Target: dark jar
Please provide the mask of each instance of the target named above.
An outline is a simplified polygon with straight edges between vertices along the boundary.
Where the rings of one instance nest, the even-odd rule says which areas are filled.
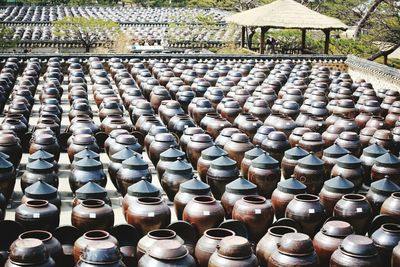
[[[260,145],[255,145],[255,148],[252,149],[246,152],[245,151],[244,157],[241,164],[240,169],[241,173],[245,179],[248,179],[248,171],[253,160],[257,158],[258,156],[262,155],[265,151],[258,146]]]
[[[122,256],[118,246],[111,242],[104,242],[100,244],[95,246],[89,246],[84,249],[79,261],[76,265],[76,267],[125,267],[125,265],[122,261]]]
[[[324,182],[324,185],[320,193],[319,192],[320,201],[325,208],[326,209],[326,213],[329,217],[332,216],[334,208],[336,204],[344,195],[349,194],[354,192],[354,184],[341,176],[337,176],[333,178]]]
[[[323,186],[323,184],[326,179],[326,175],[324,167],[324,162],[320,159],[311,153],[311,154],[299,160],[297,165],[294,170],[294,177],[298,180],[303,183],[307,186],[307,192],[311,194],[318,194]]]
[[[54,205],[59,209],[60,209],[61,205],[61,199],[59,194],[57,188],[54,187],[41,180],[38,181],[25,189],[25,193],[21,200],[21,203],[25,203],[30,200],[35,200],[37,199],[46,200],[50,203]]]
[[[386,199],[390,197],[392,193],[400,191],[400,187],[387,178],[383,179],[379,180],[371,184],[370,188],[367,193],[366,197],[369,203],[370,203],[373,210],[373,215],[374,217],[380,214],[381,207]]]
[[[15,212],[15,221],[19,223],[23,226],[25,230],[42,230],[51,232],[56,229],[59,225],[59,211],[57,207],[45,200],[30,200],[25,203],[18,206]]]
[[[325,149],[324,149],[322,158],[321,158],[324,162],[326,177],[331,177],[331,171],[337,161],[337,159],[350,153],[348,150],[343,148],[339,145],[335,143],[329,147]]]
[[[281,162],[281,166],[282,174],[285,179],[288,179],[293,175],[295,167],[300,159],[310,154],[307,151],[296,145],[296,146],[290,149],[285,151],[284,156]]]
[[[374,242],[374,244],[378,251],[382,261],[383,266],[390,266],[392,257],[392,253],[394,248],[400,241],[400,224],[385,223],[371,235],[371,238]]]
[[[232,159],[236,161],[238,168],[242,167],[241,166],[241,163],[244,157],[245,153],[246,152],[254,148],[254,146],[250,141],[249,137],[245,134],[243,133],[237,133],[233,134],[230,140],[225,144],[224,149],[228,154],[228,156]]]
[[[26,170],[21,177],[21,188],[23,193],[27,187],[35,183],[40,180],[44,181],[49,184],[57,188],[58,188],[59,181],[58,176],[55,172],[53,164],[46,161],[42,159],[39,159],[26,165]]]
[[[392,193],[390,197],[386,199],[382,205],[380,213],[383,214],[389,215],[397,218],[400,219],[400,192],[394,192],[396,193]]]
[[[142,159],[140,154],[134,154],[133,156],[123,161],[121,168],[117,171],[116,176],[116,182],[118,186],[119,192],[124,196],[127,194],[128,187],[140,181],[142,177],[146,177],[151,182],[152,177],[147,163]]]
[[[363,169],[361,164],[361,160],[350,154],[349,154],[337,159],[336,163],[332,169],[331,172],[331,176],[334,177],[339,175],[344,178],[350,181],[354,184],[354,189],[357,193],[360,188],[361,188],[364,177],[364,169]]]
[[[206,178],[207,172],[210,167],[212,161],[222,156],[227,156],[227,154],[223,149],[216,145],[214,145],[206,149],[201,152],[201,156],[198,160],[197,165],[197,170],[198,174],[203,182],[206,182]]]
[[[78,228],[82,232],[86,232],[92,230],[109,230],[114,224],[114,213],[111,207],[101,200],[95,199],[88,199],[83,201],[72,209],[71,220],[72,225]]]
[[[103,166],[101,162],[91,158],[87,157],[76,162],[75,167],[71,172],[69,176],[69,182],[72,192],[74,192],[90,181],[95,181],[99,186],[105,187],[107,182],[107,177],[103,170]]]
[[[222,156],[212,161],[210,167],[207,172],[206,179],[207,182],[210,186],[213,194],[215,198],[219,200],[222,196],[225,191],[225,186],[237,178],[238,178],[239,174],[239,170],[235,161],[226,156]]]
[[[170,163],[166,170],[161,179],[161,185],[168,197],[169,201],[174,201],[174,198],[177,193],[179,189],[180,184],[181,184],[192,179],[194,174],[193,175],[193,170],[191,165],[184,160],[179,158],[174,162]]]

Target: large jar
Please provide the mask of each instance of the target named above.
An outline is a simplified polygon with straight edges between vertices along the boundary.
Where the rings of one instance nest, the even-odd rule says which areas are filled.
[[[297,145],[295,145],[295,147],[285,151],[284,156],[281,162],[281,166],[282,174],[285,179],[288,179],[293,175],[295,167],[300,159],[310,154],[308,152]]]
[[[0,137],[0,152],[7,154],[10,157],[9,160],[14,166],[14,169],[18,167],[22,157],[22,148],[19,140],[15,135],[7,133],[1,133]]]
[[[155,136],[155,140],[150,144],[148,153],[149,157],[155,167],[157,164],[160,158],[160,154],[165,151],[169,149],[172,146],[177,146],[177,141],[175,137],[170,133],[162,133]]]
[[[68,147],[67,151],[70,162],[72,162],[75,154],[87,148],[97,153],[100,153],[100,149],[97,144],[95,139],[92,135],[86,134],[78,134],[72,137],[72,142]]]
[[[285,215],[286,207],[295,196],[299,194],[306,194],[306,186],[293,177],[279,182],[276,189],[273,192],[271,198],[272,205],[274,209],[275,215],[277,219],[283,218]]]
[[[171,212],[168,206],[165,201],[160,198],[154,197],[142,197],[134,201],[130,202],[128,208],[126,212],[126,221],[137,229],[143,234],[147,234],[148,232],[152,230],[164,228],[170,224],[171,218]]]
[[[210,167],[207,172],[206,179],[207,183],[210,185],[212,193],[217,200],[221,199],[222,195],[225,191],[225,186],[234,180],[239,177],[239,170],[235,161],[226,156],[222,156],[212,161]]]
[[[382,205],[386,199],[390,197],[392,193],[400,191],[400,187],[394,183],[386,177],[386,178],[377,181],[371,184],[370,188],[367,193],[366,197],[372,208],[374,217],[378,215],[379,215],[381,208]]]
[[[178,219],[182,221],[183,211],[187,204],[196,196],[211,196],[210,186],[199,180],[194,176],[193,179],[187,181],[179,185],[179,190],[175,196],[173,202],[174,200],[174,206],[176,215]]]
[[[215,145],[220,146],[218,147],[224,148],[225,144],[230,140],[233,134],[237,133],[241,133],[241,131],[239,129],[231,127],[227,128],[224,128],[219,135],[215,140]]]
[[[29,147],[29,153],[32,154],[36,152],[41,149],[50,153],[55,156],[54,157],[56,161],[58,161],[60,156],[60,150],[61,150],[56,138],[53,136],[49,134],[43,134],[35,137],[32,141]]]
[[[241,166],[241,163],[244,157],[245,153],[246,152],[254,148],[254,146],[250,141],[249,137],[246,134],[242,133],[235,133],[234,135],[233,133],[231,140],[226,143],[224,147],[224,149],[228,154],[228,156],[232,159],[236,161],[238,168],[242,167]]]
[[[201,134],[206,132],[201,128],[199,127],[190,127],[186,129],[185,129],[182,136],[181,135],[179,144],[183,152],[186,152],[187,146],[187,145],[190,141],[191,137],[196,134]]]
[[[108,166],[108,172],[111,180],[116,189],[118,189],[118,186],[116,178],[118,170],[123,167],[122,166],[122,162],[127,159],[137,154],[137,152],[136,152],[131,149],[127,147],[120,151],[115,153],[111,156],[110,157],[110,162]]]
[[[218,202],[212,197],[208,196],[196,196],[188,203],[184,209],[183,214],[183,220],[189,222],[195,227],[196,233],[198,237],[202,235],[208,229],[218,226],[224,219],[225,214],[222,205]]]
[[[58,176],[55,172],[53,164],[46,161],[42,159],[39,159],[26,165],[26,170],[21,177],[21,189],[24,191],[29,186],[35,183],[40,180],[42,180],[51,185],[58,188],[59,183]]]
[[[279,162],[270,156],[266,152],[255,159],[254,159],[249,169],[248,176],[249,181],[250,181],[257,185],[258,191],[260,195],[267,198],[271,198],[272,193],[281,179],[281,172],[279,166]]]
[[[269,258],[268,263],[268,267],[295,267],[299,266],[306,267],[318,267],[320,266],[318,257],[314,249],[311,239],[307,235],[300,233],[288,233],[283,235],[281,239],[278,244],[278,249],[273,252]]]
[[[42,230],[51,232],[56,229],[59,225],[59,211],[57,207],[45,200],[31,200],[19,205],[15,211],[15,221],[21,224],[25,230]]]
[[[311,154],[299,160],[297,165],[294,170],[294,177],[298,180],[303,183],[307,186],[307,192],[311,194],[318,194],[320,191],[326,178],[326,175],[324,167],[324,162],[312,153]]]
[[[161,185],[168,197],[170,201],[173,201],[175,196],[179,189],[180,184],[190,180],[193,178],[193,170],[191,165],[184,160],[179,158],[170,164],[167,168],[161,179]]]
[[[394,192],[396,193],[392,193],[390,197],[386,199],[382,205],[380,213],[383,214],[392,216],[397,218],[400,219],[400,192]]]
[[[187,145],[186,152],[187,157],[189,161],[196,170],[197,166],[197,162],[201,156],[201,152],[206,149],[212,146],[213,146],[213,141],[210,135],[206,134],[196,134],[191,137],[191,138]]]
[[[96,182],[89,181],[89,182],[80,188],[75,192],[75,197],[73,201],[72,206],[74,207],[79,204],[84,200],[91,199],[96,199],[104,201],[107,204],[111,206],[111,201],[108,196],[107,194],[107,190],[104,188],[95,183]]]
[[[118,247],[114,243],[108,242],[104,242],[100,245],[96,246],[90,246],[84,249],[79,261],[76,265],[76,267],[125,267],[125,265],[122,261],[122,256]]]
[[[0,156],[0,191],[4,196],[7,202],[11,197],[14,190],[14,188],[16,180],[15,178],[16,174],[14,167],[14,166],[11,162],[4,158],[4,157]]]
[[[128,134],[121,134],[116,137],[115,144],[109,148],[109,150],[108,155],[111,156],[116,153],[127,147],[140,154],[142,153],[142,147],[138,142],[137,138],[135,136]]]
[[[357,133],[353,132],[349,132],[345,131],[340,134],[338,139],[336,141],[337,144],[350,151],[354,156],[358,157],[361,155],[361,151],[362,147],[361,146],[360,139]]]
[[[70,174],[69,179],[70,188],[74,192],[88,182],[93,181],[100,185],[100,186],[105,187],[107,182],[107,177],[103,170],[103,166],[102,163],[94,159],[88,157],[75,162],[75,167]]]
[[[249,232],[249,239],[257,243],[266,232],[271,225],[274,217],[274,212],[270,201],[261,196],[244,196],[243,198],[235,203],[232,213],[232,218],[239,221],[243,222],[246,226]]]
[[[312,131],[308,128],[302,127],[298,127],[293,130],[288,139],[289,143],[290,143],[291,147],[294,147],[299,144],[300,140],[301,140],[303,135],[308,132],[310,132]]]
[[[334,125],[330,125],[324,133],[322,133],[322,138],[324,142],[324,146],[327,147],[328,147],[334,144],[339,136],[344,130],[344,129],[345,128]]]
[[[373,243],[373,240],[367,237],[359,235],[349,235],[343,240],[341,244],[338,248],[332,255],[330,263],[330,267],[346,267],[350,266],[365,267],[370,267],[383,266],[377,250]]]
[[[264,149],[263,151],[259,146],[260,145],[256,145],[255,148],[252,149],[246,152],[245,151],[244,157],[241,164],[240,169],[243,176],[247,179],[248,179],[248,171],[253,160],[259,156],[264,153]]]
[[[229,237],[222,239],[216,250],[212,255],[209,260],[208,267],[230,267],[234,266],[249,267],[257,267],[258,265],[257,257],[253,254],[252,247],[248,240],[246,238],[238,236],[233,236]]]
[[[117,171],[116,176],[116,180],[120,194],[121,193],[124,197],[127,192],[128,187],[140,181],[143,177],[147,177],[150,182],[151,182],[152,177],[147,163],[143,160],[139,154],[134,154],[133,156],[123,161],[121,168]]]
[[[334,208],[336,204],[344,195],[349,194],[354,192],[354,184],[350,181],[340,176],[337,176],[333,178],[324,182],[324,186],[319,194],[320,200],[326,210],[326,213],[329,217],[332,216]]]
[[[375,164],[372,166],[371,171],[371,181],[377,181],[377,180],[385,178],[385,176],[389,176],[387,177],[398,185],[400,185],[400,159],[391,153],[389,152],[375,159]]]
[[[159,162],[157,163],[156,170],[159,181],[161,181],[161,179],[166,169],[169,165],[170,164],[175,161],[179,158],[183,158],[187,155],[184,152],[178,149],[173,146],[172,145],[169,149],[161,153]]]
[[[286,150],[290,149],[290,145],[284,132],[278,131],[273,131],[268,134],[268,138],[264,140],[261,145],[262,149],[263,149],[267,152],[274,158],[278,161],[281,162],[283,157]]]
[[[314,152],[314,154],[318,157],[322,157],[322,151],[324,147],[324,143],[320,134],[315,132],[306,132],[308,133],[304,133],[300,141],[299,142],[299,146],[305,150],[309,152]]]
[[[333,215],[337,217],[337,218],[341,218],[351,223],[356,234],[364,235],[367,231],[369,227],[372,220],[372,209],[365,196],[357,194],[345,194],[336,204],[334,208]]]
[[[392,267],[399,266],[400,264],[400,243],[393,249],[392,256],[392,265],[391,265]]]
[[[335,251],[340,245],[345,237],[354,233],[352,226],[348,223],[343,221],[336,220],[332,220],[325,223],[319,232],[315,236],[313,240],[313,245],[319,258],[321,266],[328,266],[332,255]]]
[[[333,168],[337,161],[337,159],[350,153],[347,149],[342,148],[339,144],[334,144],[329,147],[325,149],[324,149],[322,158],[320,158],[324,161],[325,165],[326,177],[330,177],[332,168]]]
[[[162,133],[167,133],[169,132],[167,128],[168,127],[155,125],[153,126],[152,126],[147,134],[144,139],[144,145],[143,145],[145,149],[147,154],[149,155],[149,148],[151,143],[155,140],[155,136]],[[109,139],[111,136],[111,134],[117,130],[115,130],[111,133]],[[111,141],[110,144],[112,144]],[[107,142],[108,138],[106,141]]]
[[[129,132],[127,130],[123,129],[116,129],[111,132],[108,137],[105,141],[104,144],[104,148],[108,156],[109,152],[109,148],[114,145],[116,141],[116,137],[119,135],[125,134],[129,134]]]
[[[203,182],[206,182],[206,178],[207,172],[210,167],[212,161],[222,156],[227,156],[227,154],[223,149],[216,145],[214,145],[206,149],[201,152],[201,156],[198,161],[197,164],[197,170],[198,174]]]
[[[371,238],[374,242],[374,244],[377,248],[383,264],[383,266],[390,266],[392,257],[392,253],[394,248],[400,241],[400,224],[385,223],[371,235]]]
[[[372,166],[376,163],[376,158],[377,158],[387,153],[388,151],[381,146],[377,144],[373,144],[363,149],[363,152],[360,158],[362,166],[363,166],[365,174],[365,178],[363,182],[368,186],[371,182],[371,170]]]
[[[291,233],[296,233],[297,231],[296,229],[288,226],[273,226],[268,229],[268,231],[261,239],[258,243],[256,249],[256,254],[259,261],[260,266],[262,267],[266,267],[268,262],[269,258],[274,251],[278,249],[278,244],[284,234]]]
[[[276,130],[275,129],[275,128],[270,126],[262,125],[262,126],[258,128],[257,132],[254,136],[252,140],[253,144],[261,146],[262,143],[264,139],[266,139],[269,133]]]
[[[332,178],[339,175],[344,178],[350,181],[354,184],[354,189],[357,193],[360,188],[361,188],[364,176],[364,171],[361,165],[361,160],[350,154],[348,154],[336,160],[336,163],[332,169],[331,174]]]
[[[72,209],[71,220],[72,225],[78,228],[82,232],[86,232],[92,230],[109,230],[114,224],[114,213],[111,207],[102,200],[94,199],[88,199],[83,201]]]
[[[211,256],[217,248],[222,239],[229,236],[233,236],[236,234],[232,231],[227,229],[221,228],[211,228],[206,230],[197,243],[195,249],[195,256],[199,267],[207,267]]]
[[[316,233],[318,232],[326,218],[326,213],[324,207],[320,202],[320,200],[318,196],[307,194],[298,194],[289,203],[286,209],[285,213],[285,217],[289,218],[294,220],[302,226],[302,232],[313,238]]]

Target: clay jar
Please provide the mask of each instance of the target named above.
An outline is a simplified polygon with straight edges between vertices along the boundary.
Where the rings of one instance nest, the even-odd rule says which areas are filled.
[[[40,180],[42,180],[51,185],[57,188],[59,183],[58,177],[54,169],[54,165],[42,159],[39,159],[26,165],[26,170],[21,177],[21,189],[24,191],[26,187],[31,185]]]
[[[2,193],[7,201],[10,199],[12,194],[14,190],[15,182],[15,174],[16,176],[15,170],[12,163],[6,159],[1,156],[0,157],[0,193]]]
[[[294,197],[298,194],[306,194],[306,186],[293,177],[292,177],[287,180],[284,180],[278,183],[277,188],[273,192],[271,198],[271,202],[274,209],[275,215],[277,219],[283,218],[285,215],[286,207]]]
[[[300,141],[299,142],[299,146],[305,150],[309,152],[314,152],[315,155],[320,158],[322,157],[322,152],[324,145],[324,143],[320,134],[315,132],[306,132],[308,133],[304,133]]]
[[[59,226],[59,211],[57,207],[45,200],[30,200],[25,203],[20,205],[15,211],[15,221],[19,223],[23,226],[25,230],[37,230],[52,231]]]
[[[389,152],[375,159],[375,164],[372,166],[371,171],[371,181],[376,181],[380,179],[383,179],[386,175],[387,177],[398,185],[400,185],[400,159],[394,155]]]
[[[227,219],[231,219],[232,215],[232,211],[234,206],[237,201],[241,199],[245,196],[253,195],[257,195],[258,193],[257,186],[242,177],[239,177],[239,178],[228,184],[227,183],[225,191],[223,194],[221,199],[221,203],[224,208],[225,212],[225,216]]]
[[[210,258],[208,265],[210,267],[230,267],[234,266],[249,267],[258,267],[258,262],[256,257],[253,253],[251,245],[247,239],[243,237],[237,236],[233,236],[231,237],[226,237],[222,239],[216,250]]]
[[[139,144],[137,139],[133,135],[127,134],[121,134],[116,137],[115,142],[109,149],[108,155],[110,156],[128,147],[129,148],[134,151],[140,154],[142,153],[142,146]]]
[[[308,152],[297,145],[296,146],[290,149],[285,151],[284,156],[282,159],[281,164],[282,176],[286,179],[288,179],[293,175],[295,167],[300,159],[310,154]]]
[[[196,134],[191,137],[191,138],[187,145],[186,151],[186,155],[187,155],[189,161],[196,170],[197,166],[197,162],[201,156],[201,152],[206,149],[212,146],[213,146],[213,142],[211,136],[207,134]]]
[[[187,145],[190,141],[191,137],[196,134],[205,133],[205,132],[202,128],[198,127],[190,127],[186,129],[185,129],[183,134],[180,138],[180,140],[179,144],[182,150],[182,151],[186,152],[187,146]]]
[[[361,165],[361,160],[357,158],[350,154],[349,154],[337,159],[336,163],[332,169],[331,174],[332,178],[339,175],[344,178],[350,181],[354,184],[354,189],[356,192],[361,188],[364,176],[364,171]]]
[[[340,145],[334,144],[324,150],[323,153],[322,160],[324,161],[324,165],[326,173],[326,177],[330,177],[332,168],[334,167],[337,161],[337,159],[350,153],[347,149],[342,148]]]
[[[371,235],[371,238],[374,242],[375,247],[376,246],[382,261],[383,266],[390,266],[392,257],[392,252],[394,248],[400,241],[400,225],[396,224],[388,223],[384,224],[377,230]]]
[[[118,246],[118,242],[116,238],[111,235],[107,232],[102,230],[93,230],[85,233],[75,241],[73,248],[73,251],[74,261],[77,262],[79,261],[81,255],[87,246],[88,247],[94,247],[106,242],[108,243],[110,242],[116,246]]]
[[[393,249],[392,258],[392,267],[394,266],[398,266],[400,263],[400,244],[399,244]]]
[[[333,215],[339,218],[342,218],[350,223],[353,227],[356,234],[360,234],[364,235],[367,231],[370,223],[372,219],[372,209],[370,205],[364,196],[357,194],[347,194],[342,197],[342,199],[337,202],[334,208]]]
[[[105,242],[94,246],[90,246],[86,248],[83,252],[79,262],[76,265],[76,267],[101,267],[99,266],[106,267],[125,267],[125,265],[122,261],[122,257],[119,248],[114,244],[110,242]]]
[[[184,152],[178,149],[173,146],[172,146],[167,150],[165,151],[160,154],[160,159],[156,167],[157,175],[160,181],[166,169],[169,165],[170,164],[175,161],[179,158],[183,158],[186,156]]]
[[[161,185],[168,197],[170,201],[173,201],[175,196],[179,189],[179,185],[193,178],[193,170],[190,164],[185,160],[178,158],[177,160],[169,164],[166,170],[161,179]]]
[[[322,188],[326,175],[324,167],[324,162],[317,157],[311,153],[311,154],[299,160],[297,165],[294,170],[294,177],[301,182],[307,186],[307,192],[311,194],[318,194]]]
[[[199,267],[207,267],[211,256],[217,248],[222,239],[229,236],[235,236],[234,232],[230,230],[221,228],[212,228],[205,231],[204,234],[198,241],[195,248],[195,256]]]
[[[143,160],[139,154],[134,154],[133,156],[123,161],[121,167],[116,174],[116,180],[120,194],[121,193],[124,197],[127,192],[128,187],[135,183],[136,183],[142,179],[142,177],[146,177],[151,182],[152,177],[147,163]]]
[[[397,218],[400,219],[400,196],[400,192],[394,192],[396,193],[392,193],[390,197],[386,199],[382,205],[380,214],[384,214],[389,215]]]
[[[334,208],[336,204],[345,194],[349,194],[354,192],[354,184],[350,181],[340,176],[337,176],[333,178],[324,182],[324,186],[319,194],[320,200],[326,210],[327,216],[332,216]]]
[[[102,200],[103,201],[107,204],[111,206],[111,201],[108,196],[107,193],[106,189],[91,181],[89,181],[89,182],[80,188],[76,191],[74,200],[73,201],[72,206],[74,207],[81,203],[83,200],[94,199]]]
[[[98,146],[96,142],[96,140],[92,135],[86,134],[78,134],[72,137],[72,142],[68,147],[67,151],[70,162],[72,162],[75,154],[87,148],[94,152],[99,153],[100,152],[100,148]]]
[[[247,179],[248,179],[248,171],[253,160],[255,159],[259,156],[264,153],[264,149],[263,151],[259,146],[260,145],[256,145],[255,148],[252,149],[246,152],[245,151],[244,157],[241,164],[240,169],[241,172],[243,176]]]
[[[107,182],[107,177],[103,170],[102,163],[94,159],[88,157],[78,161],[74,164],[75,168],[71,172],[69,178],[69,183],[72,191],[74,192],[81,187],[87,183],[87,182],[92,181],[96,182],[99,186],[105,187]]]
[[[372,166],[375,164],[377,158],[387,153],[388,151],[381,146],[377,144],[373,144],[363,149],[363,152],[360,158],[361,162],[362,165],[364,169],[365,175],[364,183],[368,185],[371,183],[371,170]]]
[[[273,127],[264,125],[260,127],[259,127],[256,134],[254,136],[252,140],[253,144],[261,146],[262,143],[264,139],[266,139],[269,133],[276,130]]]
[[[314,195],[306,194],[300,194],[295,196],[293,200],[290,201],[286,209],[285,213],[285,217],[289,218],[294,220],[302,226],[302,232],[313,238],[314,236],[319,230],[325,220],[326,216],[325,210],[318,197]]]
[[[268,134],[267,140],[266,138],[262,143],[261,146],[262,150],[263,149],[267,152],[274,158],[278,161],[281,162],[284,155],[284,151],[290,149],[290,145],[285,134],[286,133],[284,133],[280,131],[273,131]]]
[[[110,179],[115,187],[116,188],[118,189],[118,186],[116,178],[118,170],[122,167],[122,162],[127,159],[135,155],[137,153],[136,152],[127,147],[120,151],[110,156],[110,162],[108,166],[108,171]]]
[[[300,233],[288,233],[283,235],[281,239],[278,244],[278,249],[273,252],[269,258],[268,263],[268,267],[280,267],[284,266],[289,267],[295,267],[299,266],[306,267],[316,267],[320,266],[318,257],[313,247],[312,241],[307,235]]]
[[[18,239],[14,242],[12,244],[10,248],[10,254],[8,259],[4,266],[7,267],[30,266],[49,267],[56,267],[56,264],[53,259],[49,256],[45,246],[41,240],[33,238],[29,238],[25,239]]]
[[[197,164],[197,171],[200,177],[203,182],[206,182],[206,178],[207,172],[210,166],[212,161],[222,156],[227,156],[227,154],[224,150],[219,147],[215,145],[212,146],[206,149],[201,152],[201,156],[198,161]]]
[[[293,130],[288,139],[289,143],[290,143],[291,147],[294,147],[299,144],[300,141],[303,135],[308,132],[310,132],[312,131],[308,128],[302,127],[298,127]]]
[[[14,166],[14,169],[18,167],[21,160],[22,154],[22,148],[19,142],[19,140],[15,135],[7,133],[3,134],[2,132],[0,140],[0,152],[7,154],[10,157],[9,160]]]
[[[332,255],[330,263],[330,266],[344,267],[348,266],[367,267],[383,266],[377,250],[373,243],[371,239],[367,237],[359,235],[349,235],[344,239],[339,247]]]
[[[172,146],[177,146],[176,138],[170,133],[163,133],[156,135],[154,141],[150,144],[148,153],[149,157],[155,167],[157,164],[160,158],[160,154],[165,151],[169,149]]]
[[[210,167],[207,172],[206,179],[207,183],[210,185],[212,193],[217,200],[221,199],[223,193],[224,193],[226,185],[236,179],[239,175],[239,170],[235,161],[226,156],[222,156],[212,161]]]
[[[400,191],[400,187],[387,178],[386,178],[379,180],[371,184],[370,188],[367,193],[366,197],[369,203],[370,203],[373,210],[373,215],[374,217],[378,215],[379,215],[381,208],[382,205],[387,198],[389,198],[392,193]]]
[[[78,228],[82,232],[86,232],[92,230],[109,230],[114,224],[114,214],[112,208],[103,201],[96,199],[88,199],[83,201],[72,209],[71,220],[72,225]]]
[[[143,234],[147,234],[149,231],[157,229],[164,228],[170,224],[171,218],[171,213],[169,208],[166,203],[162,199],[155,197],[142,197],[133,202],[130,202],[128,208],[126,212],[126,221],[137,229]]]
[[[183,220],[188,222],[192,224],[196,231],[197,237],[202,236],[207,229],[215,227],[219,225],[224,219],[224,210],[221,204],[212,197],[208,196],[196,196],[188,203],[184,209],[183,214]]]
[[[281,172],[279,166],[279,162],[277,161],[266,153],[265,153],[254,159],[249,169],[248,176],[249,181],[250,181],[257,185],[259,194],[267,198],[271,197],[273,191],[276,187],[281,178]]]
[[[236,161],[238,168],[240,168],[242,160],[243,160],[245,152],[246,152],[254,148],[254,146],[250,141],[249,137],[246,134],[242,133],[235,133],[234,135],[233,133],[231,140],[226,143],[224,147],[224,149],[228,154],[228,156],[232,159]]]
[[[50,201],[48,202],[54,205],[59,209],[60,209],[61,205],[61,199],[58,193],[57,188],[54,187],[41,180],[38,181],[25,189],[25,193],[21,200],[21,203],[25,203],[30,200],[40,199]]]
[[[241,131],[239,129],[230,127],[228,128],[224,128],[219,135],[215,140],[215,144],[220,147],[223,148],[228,141],[230,141],[231,138],[233,134],[237,133],[241,133]]]
[[[295,233],[298,231],[297,230],[291,227],[285,226],[273,226],[268,229],[268,231],[261,239],[258,243],[256,249],[256,254],[259,261],[261,267],[266,267],[270,256],[278,247],[277,245],[281,239],[284,234],[291,233]]]
[[[249,232],[249,239],[257,243],[261,238],[267,231],[267,229],[271,226],[274,216],[274,212],[270,201],[261,196],[244,196],[243,198],[235,203],[232,213],[232,218],[239,221],[243,222],[246,226]]]
[[[357,133],[353,132],[349,132],[345,131],[340,134],[339,137],[336,141],[337,144],[346,149],[350,151],[350,153],[357,157],[361,156],[361,146],[360,139]]]

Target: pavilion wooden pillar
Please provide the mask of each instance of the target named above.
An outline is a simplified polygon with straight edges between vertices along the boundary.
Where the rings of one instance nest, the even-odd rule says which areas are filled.
[[[324,30],[325,36],[325,45],[324,52],[325,54],[329,54],[330,37],[330,32],[332,32],[328,29],[329,30]]]
[[[245,47],[246,31],[246,27],[244,26],[242,26],[241,33],[241,47],[243,48]]]
[[[306,44],[306,29],[302,29],[302,33],[301,46],[301,52],[304,53]]]
[[[265,52],[265,35],[268,30],[266,27],[261,27],[260,43],[260,54],[264,54]]]

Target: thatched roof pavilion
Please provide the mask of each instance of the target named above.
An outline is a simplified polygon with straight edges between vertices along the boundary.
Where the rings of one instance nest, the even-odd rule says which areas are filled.
[[[298,29],[302,31],[302,51],[305,47],[306,30],[322,30],[325,34],[325,53],[328,54],[329,50],[330,32],[333,30],[345,30],[349,27],[339,20],[338,19],[323,15],[293,0],[277,0],[269,4],[235,14],[226,17],[227,22],[242,26],[242,46],[244,46],[246,27],[261,27],[260,53],[264,53],[265,49],[265,35],[268,30],[273,28],[288,29]]]

